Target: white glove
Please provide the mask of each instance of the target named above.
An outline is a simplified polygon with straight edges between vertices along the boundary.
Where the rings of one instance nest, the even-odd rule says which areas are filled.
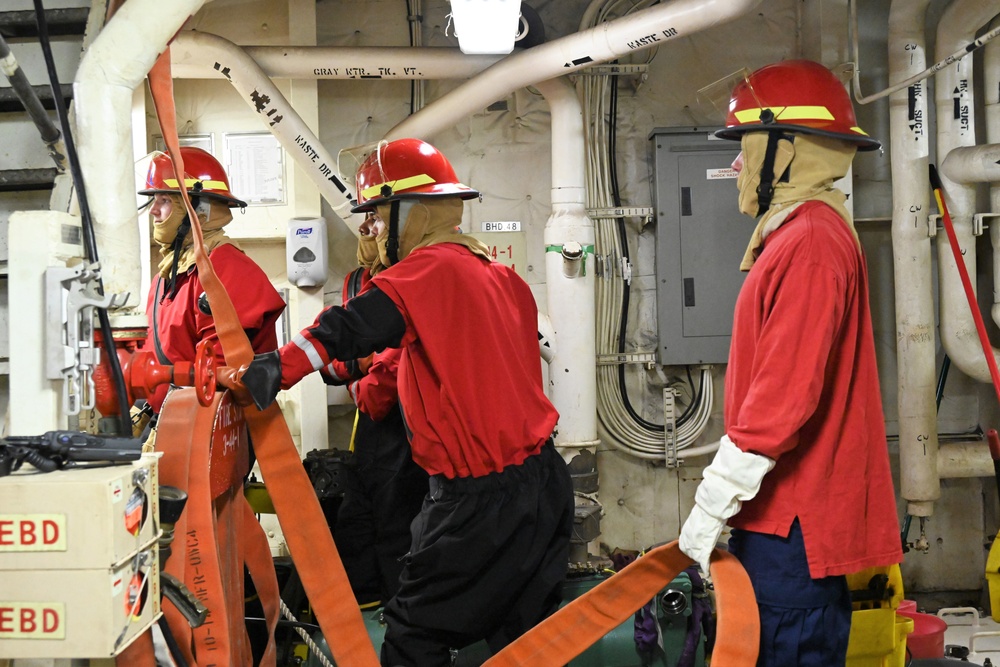
[[[764,456],[741,451],[727,436],[723,436],[713,462],[703,471],[703,480],[695,493],[695,505],[683,525],[679,539],[679,549],[698,563],[704,573],[708,574],[711,554],[715,548],[727,519],[736,514],[740,509],[743,501],[751,500],[759,491],[764,475],[774,467],[775,461]]]

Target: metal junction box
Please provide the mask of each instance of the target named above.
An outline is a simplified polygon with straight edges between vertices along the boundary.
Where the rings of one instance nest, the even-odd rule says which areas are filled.
[[[158,511],[158,454],[150,453],[133,463],[88,469],[65,469],[41,474],[26,464],[20,471],[0,479],[0,573],[10,570],[105,569],[120,565],[129,559],[144,545],[157,538],[160,533]]]
[[[738,210],[737,173],[730,167],[740,150],[739,142],[716,139],[713,134],[714,128],[656,128],[650,136],[654,156],[656,231],[656,270],[659,362],[664,365],[683,365],[727,363],[735,302],[745,276],[738,268],[756,223]]]

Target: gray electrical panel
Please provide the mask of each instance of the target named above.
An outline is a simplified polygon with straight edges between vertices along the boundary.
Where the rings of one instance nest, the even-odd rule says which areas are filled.
[[[740,150],[739,142],[716,139],[712,133],[714,128],[657,128],[650,135],[654,154],[656,233],[656,261],[659,362],[664,365],[727,363],[735,302],[745,275],[739,266],[755,225],[754,220],[739,212],[736,173],[730,167]]]

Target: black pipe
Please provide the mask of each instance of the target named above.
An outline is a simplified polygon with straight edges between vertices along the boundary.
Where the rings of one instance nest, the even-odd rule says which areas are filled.
[[[0,170],[0,192],[13,192],[33,190],[51,190],[54,186],[54,182],[59,170],[52,168],[41,168],[39,169],[26,169]]]
[[[27,109],[20,98],[12,88],[3,87],[0,91],[0,112],[23,112]],[[55,107],[50,87],[45,85],[33,85],[32,87],[42,107],[48,111],[54,111]],[[62,84],[60,92],[65,104],[73,99],[72,84]]]
[[[20,100],[39,132],[43,141],[49,149],[49,154],[55,163],[60,172],[65,171],[65,158],[59,145],[60,133],[40,101],[35,90],[32,86],[10,50],[4,38],[0,34],[0,60],[4,61],[4,70],[14,92]]]
[[[9,59],[4,69],[13,89],[38,129],[43,140],[47,143],[53,142],[59,138],[60,132],[50,118],[40,102],[36,93],[14,57],[4,38],[0,34],[0,59]]]
[[[45,19],[49,36],[80,36],[84,35],[90,11],[88,6],[78,8],[61,8],[45,10]],[[35,18],[35,12],[31,10],[0,11],[0,34],[9,39],[22,38],[31,38],[39,36]]]

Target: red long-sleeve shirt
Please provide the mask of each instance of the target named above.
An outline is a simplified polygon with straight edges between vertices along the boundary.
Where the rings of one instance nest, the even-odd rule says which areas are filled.
[[[537,337],[537,308],[528,285],[508,267],[482,259],[460,244],[442,243],[413,250],[402,262],[381,272],[372,280],[374,287],[342,307],[331,307],[281,350],[283,388],[336,359],[353,359],[388,346],[403,348],[398,369],[399,399],[409,431],[414,460],[430,474],[442,474],[450,478],[486,475],[523,462],[527,457],[537,453],[552,433],[559,415],[543,392]]]
[[[220,366],[225,365],[222,347],[218,340],[214,317],[200,309],[198,301],[204,290],[196,268],[192,267],[188,272],[177,276],[178,291],[173,298],[163,294],[165,281],[155,277],[148,296],[147,312],[151,327],[142,348],[156,351],[156,337],[167,363],[175,361],[194,361],[196,344],[205,339],[214,341],[217,361]],[[275,323],[285,307],[284,302],[260,267],[240,250],[231,244],[224,244],[215,248],[210,255],[213,268],[226,289],[255,353],[269,352],[277,349],[277,337]],[[169,387],[163,384],[146,400],[158,413]],[[156,329],[154,333],[154,310]]]
[[[793,212],[782,226],[768,236],[763,251],[749,273],[737,301],[726,383],[724,412],[726,432],[740,449],[776,459],[775,468],[765,476],[760,492],[728,522],[735,528],[786,536],[796,516],[800,520],[811,574],[815,578],[846,573],[902,561],[900,534],[888,456],[868,298],[866,261],[847,225],[828,205],[809,201]]]

